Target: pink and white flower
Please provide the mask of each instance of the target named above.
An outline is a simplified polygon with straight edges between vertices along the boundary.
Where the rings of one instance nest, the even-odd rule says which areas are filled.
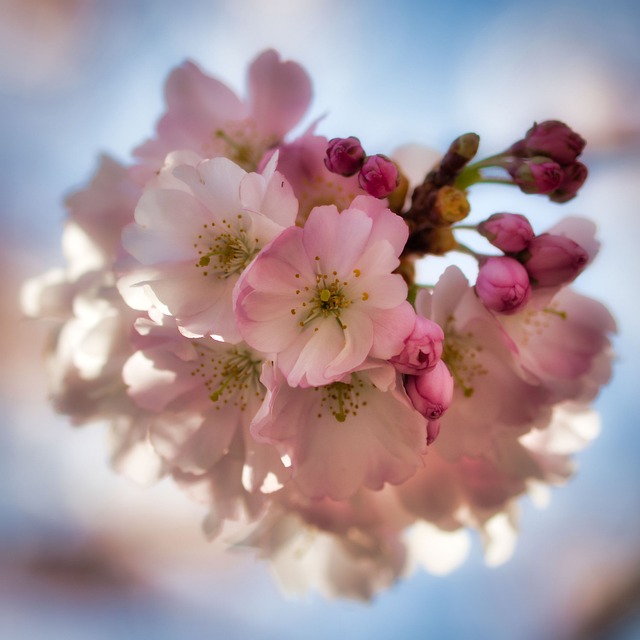
[[[275,169],[276,157],[267,165],[262,174],[248,173],[226,158],[202,160],[191,154],[177,154],[168,157],[166,165],[155,183],[143,193],[135,213],[135,223],[127,227],[123,235],[123,246],[145,267],[127,279],[125,286],[147,286],[153,295],[149,297],[147,308],[160,301],[162,313],[174,316],[181,330],[191,336],[215,335],[232,342],[240,341],[232,310],[232,291],[242,272],[266,244],[296,220],[297,202],[287,182]]]
[[[258,440],[272,444],[290,460],[292,479],[304,495],[316,498],[328,497],[334,500],[342,500],[351,496],[361,487],[379,490],[386,482],[397,484],[407,479],[423,464],[421,454],[425,446],[425,420],[410,404],[397,374],[391,366],[359,372],[327,386],[300,388],[289,387],[279,370],[266,365],[261,381],[268,389],[264,404],[251,425],[251,432]]]
[[[356,199],[348,210],[340,212],[333,206],[317,207],[311,213],[304,228],[290,227],[263,250],[239,280],[235,294],[235,307],[239,330],[247,343],[260,351],[274,355],[277,364],[291,386],[320,386],[340,380],[344,375],[364,367],[368,358],[387,359],[399,353],[413,328],[415,313],[406,299],[407,287],[401,276],[393,273],[408,232],[404,221],[372,198],[363,196]]]
[[[257,57],[250,66],[248,74],[248,95],[246,101],[241,100],[223,83],[206,75],[192,62],[186,62],[172,72],[166,82],[165,95],[167,110],[158,123],[156,137],[146,142],[134,151],[134,155],[142,160],[146,166],[135,171],[144,181],[163,165],[166,155],[174,150],[189,149],[206,158],[228,157],[248,171],[255,171],[264,153],[279,142],[300,120],[307,110],[311,97],[311,84],[308,75],[300,65],[291,61],[283,62],[275,51],[269,49]]]
[[[442,276],[432,292],[422,290],[416,300],[417,312],[431,318],[443,327],[445,335],[443,358],[454,378],[454,396],[450,406],[440,422],[440,435],[434,445],[446,458],[455,460],[463,456],[476,456],[491,448],[494,438],[505,431],[518,437],[537,424],[545,425],[549,418],[552,392],[540,384],[538,378],[523,370],[516,347],[492,312],[486,309],[463,274],[455,267],[449,267]]]

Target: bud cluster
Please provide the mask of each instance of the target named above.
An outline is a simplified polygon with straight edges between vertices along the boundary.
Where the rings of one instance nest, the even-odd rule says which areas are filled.
[[[563,203],[573,198],[586,179],[588,174],[586,166],[578,160],[586,144],[583,138],[562,122],[555,120],[550,120],[539,123],[535,123],[522,140],[515,143],[508,151],[512,157],[508,162],[506,167],[514,181],[525,193],[547,194],[552,202]]]
[[[427,445],[433,444],[440,430],[440,419],[450,405],[453,396],[454,384],[453,378],[442,358],[444,338],[444,332],[437,323],[420,315],[416,315],[413,331],[405,341],[404,349],[390,360],[397,370],[406,375],[405,389],[413,405],[427,420]]]
[[[531,294],[531,287],[556,287],[565,285],[573,281],[585,267],[589,258],[585,249],[566,235],[547,233],[536,236],[531,225],[524,215],[510,213],[496,213],[478,225],[477,230],[493,245],[504,252],[504,256],[481,258],[479,273],[475,291],[487,307],[499,313],[515,313],[527,303]]]
[[[563,203],[573,199],[586,180],[588,173],[586,166],[578,160],[585,147],[585,140],[564,123],[556,120],[548,120],[533,125],[521,140],[516,142],[503,152],[467,166],[456,181],[456,185],[465,187],[475,183],[490,182],[498,182],[514,184],[527,194],[547,195],[552,202]],[[505,180],[481,172],[490,168],[497,168],[508,171],[509,179]]]
[[[367,156],[358,138],[353,136],[346,138],[333,138],[328,142],[324,164],[329,171],[345,177],[353,176],[357,174],[359,186],[368,194],[378,199],[382,199],[390,196],[400,184],[400,173],[396,164],[386,156],[382,154]]]

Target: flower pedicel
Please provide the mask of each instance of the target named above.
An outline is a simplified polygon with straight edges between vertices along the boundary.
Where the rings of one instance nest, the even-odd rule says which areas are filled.
[[[610,377],[612,317],[602,305],[567,288],[594,257],[597,247],[592,224],[575,217],[540,233],[523,214],[501,212],[470,225],[473,184],[499,181],[562,203],[575,196],[587,173],[579,159],[585,141],[561,121],[540,122],[502,154],[474,162],[480,140],[476,134],[462,134],[420,182],[408,183],[416,170],[380,153],[370,153],[355,136],[325,138],[311,129],[296,138],[289,135],[310,106],[311,84],[305,70],[267,50],[250,66],[246,101],[189,62],[172,71],[166,86],[166,108],[153,137],[137,148],[129,168],[103,157],[91,184],[67,200],[68,216],[63,235],[67,265],[25,283],[22,303],[28,315],[58,321],[47,355],[53,404],[77,425],[107,419],[113,432],[113,462],[117,470],[148,484],[167,474],[190,494],[208,495],[207,536],[222,535],[230,519],[244,525],[230,542],[253,546],[271,563],[282,585],[291,590],[317,589],[330,596],[369,597],[418,565],[437,573],[449,572],[465,558],[470,528],[480,532],[489,564],[508,558],[517,524],[517,500],[534,487],[560,484],[571,475],[570,451],[558,441],[587,442],[597,418],[588,405]],[[474,255],[480,268],[475,284],[451,266],[435,284],[415,282],[415,261],[456,251]],[[457,229],[475,230],[489,253],[481,255],[458,241]]]

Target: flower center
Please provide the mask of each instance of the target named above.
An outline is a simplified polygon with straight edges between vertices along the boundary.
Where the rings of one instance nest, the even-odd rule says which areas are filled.
[[[465,397],[471,397],[474,392],[473,382],[476,377],[487,374],[487,370],[480,361],[479,355],[483,349],[482,345],[477,345],[473,339],[473,335],[470,331],[463,335],[459,334],[453,327],[453,315],[447,319],[444,338],[442,359],[447,365],[454,379],[455,385],[461,389]]]
[[[520,324],[521,336],[521,345],[526,347],[529,346],[530,341],[540,336],[547,331],[554,320],[566,320],[568,316],[566,311],[558,309],[558,304],[554,301],[547,307],[541,310],[535,310],[529,309],[522,315],[522,319]]]
[[[329,411],[336,421],[342,423],[346,421],[349,416],[357,416],[359,410],[367,406],[367,401],[361,399],[364,383],[356,376],[352,376],[352,383],[335,382],[326,386],[320,387],[315,387],[314,391],[321,393],[321,398],[317,418],[321,418],[324,414],[324,411]]]
[[[237,348],[219,350],[201,341],[196,342],[199,357],[198,366],[191,372],[191,376],[200,376],[211,401],[216,404],[218,410],[224,405],[231,403],[244,412],[251,397],[262,398],[264,391],[259,379],[262,365],[262,361],[251,352],[245,349]]]
[[[211,135],[213,147],[217,147],[216,155],[223,155],[236,163],[248,172],[257,171],[259,163],[267,150],[280,142],[276,136],[263,137],[258,133],[255,123],[251,117],[242,121],[227,123],[224,129],[217,129]],[[209,152],[211,144],[206,144],[204,150],[205,154]]]
[[[194,245],[199,257],[198,262],[194,265],[201,270],[203,276],[215,275],[218,279],[225,279],[235,274],[242,272],[260,250],[259,239],[250,237],[242,224],[242,214],[238,214],[237,219],[240,227],[236,228],[226,218],[219,223],[213,222],[203,225],[203,233],[199,234]]]

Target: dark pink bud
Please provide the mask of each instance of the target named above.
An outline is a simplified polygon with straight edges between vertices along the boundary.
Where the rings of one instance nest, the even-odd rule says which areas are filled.
[[[588,175],[588,170],[586,166],[579,162],[575,162],[567,166],[563,167],[564,178],[560,185],[550,196],[550,200],[559,203],[563,203],[568,201],[575,197],[578,191],[585,181]]]
[[[380,154],[367,157],[358,175],[359,185],[363,189],[370,195],[377,198],[385,198],[395,190],[399,183],[399,172],[395,163],[385,156]]]
[[[451,403],[453,396],[454,383],[453,378],[444,361],[439,360],[433,368],[418,376],[408,376],[405,385],[407,393],[415,409],[430,421],[436,421],[440,419]]]
[[[529,222],[525,216],[519,214],[505,213],[496,213],[478,225],[478,229],[479,233],[488,239],[490,243],[506,253],[516,253],[525,249],[535,234]]]
[[[517,160],[508,167],[509,172],[515,182],[525,194],[549,194],[556,190],[560,185],[564,178],[563,170],[559,164],[544,157],[539,156],[529,159],[521,160]]]
[[[325,165],[329,171],[346,177],[355,175],[361,167],[365,158],[365,153],[358,138],[354,137],[346,138],[334,138],[328,142],[326,153],[324,160]]]
[[[397,370],[404,374],[419,375],[434,367],[442,356],[444,335],[442,328],[436,322],[416,314],[416,321],[412,332],[406,341],[402,352],[390,360]]]
[[[561,165],[566,165],[574,162],[584,149],[586,142],[582,137],[561,121],[549,120],[533,126],[527,133],[524,140],[524,146],[528,156],[545,156]]]
[[[510,314],[517,312],[528,302],[531,294],[531,288],[527,271],[516,259],[505,256],[487,258],[481,265],[475,286],[477,294],[486,307],[499,313]]]
[[[539,286],[556,286],[569,283],[575,279],[585,266],[588,260],[588,254],[580,245],[566,236],[547,234],[543,234],[534,238],[530,243],[527,250],[524,265],[533,284]]]

